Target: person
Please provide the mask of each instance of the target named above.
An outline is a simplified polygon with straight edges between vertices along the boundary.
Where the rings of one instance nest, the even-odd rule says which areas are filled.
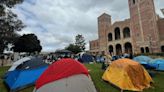
[[[102,64],[101,69],[104,70],[106,69],[106,65],[105,62],[102,62]]]
[[[1,65],[2,67],[4,64],[4,60],[5,58],[3,54],[0,58],[2,60]]]
[[[129,58],[132,59],[133,59],[133,54],[131,52]]]
[[[111,64],[112,58],[112,56],[110,54],[106,53],[105,57],[106,55],[106,60],[107,64]]]
[[[102,65],[102,69],[106,69],[111,63],[111,61],[112,57],[108,54],[106,53],[107,54],[103,53],[102,56],[103,60]]]

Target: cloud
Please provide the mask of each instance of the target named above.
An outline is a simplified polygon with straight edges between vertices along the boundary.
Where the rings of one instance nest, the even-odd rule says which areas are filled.
[[[87,44],[86,47],[88,50],[89,46],[89,40],[93,40],[98,38],[97,30],[98,32],[97,23],[97,17],[101,15],[101,14],[105,12],[111,15],[112,16],[112,20],[113,22],[123,20],[129,17],[128,0],[79,0],[81,1],[73,0],[25,0],[24,2],[13,9],[13,10],[25,24],[27,27],[23,29],[20,33],[20,34],[29,33],[33,33],[37,35],[40,40],[43,47],[43,51],[54,51],[57,49],[61,49],[65,47],[69,44],[74,42],[75,41],[75,37],[78,33],[83,35],[85,39]],[[161,16],[163,16],[160,11],[160,8],[164,8],[162,4],[164,3],[164,1],[162,0],[156,0],[155,3],[157,7],[156,6],[157,13]]]

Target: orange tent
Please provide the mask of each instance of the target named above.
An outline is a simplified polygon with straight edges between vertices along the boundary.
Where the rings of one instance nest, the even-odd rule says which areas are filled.
[[[115,61],[107,68],[102,77],[102,79],[111,83],[123,90],[140,91],[141,91],[146,88],[148,88],[152,85],[149,84],[154,81],[152,79],[146,70],[139,63],[129,59],[120,59]]]

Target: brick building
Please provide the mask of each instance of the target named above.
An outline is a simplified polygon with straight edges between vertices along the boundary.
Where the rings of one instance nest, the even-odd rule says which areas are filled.
[[[164,52],[164,18],[160,18],[155,12],[154,1],[152,0],[128,0],[130,13],[130,19],[127,19],[123,21],[119,21],[112,24],[111,20],[111,16],[105,13],[98,17],[98,39],[93,41],[90,41],[90,52],[94,54],[99,54],[108,52],[112,54],[117,55],[125,53],[136,53],[134,54],[141,53],[151,53]]]

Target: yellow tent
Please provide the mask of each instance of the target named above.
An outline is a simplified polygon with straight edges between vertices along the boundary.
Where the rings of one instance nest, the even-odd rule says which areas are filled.
[[[150,83],[153,82],[153,81],[149,74],[148,73],[139,63],[129,59],[120,59],[115,61],[107,68],[102,77],[103,80],[108,81],[108,82],[113,84],[123,90],[140,91],[141,91],[146,88],[149,88],[151,86]]]

